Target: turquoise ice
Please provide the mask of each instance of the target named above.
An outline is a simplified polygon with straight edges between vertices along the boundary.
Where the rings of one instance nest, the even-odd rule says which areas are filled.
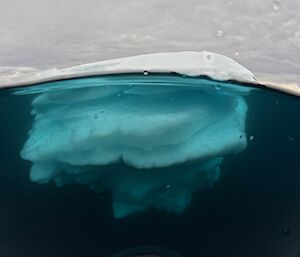
[[[232,81],[256,83],[253,74],[233,60],[224,56],[204,51],[198,52],[163,53],[144,55],[117,59],[77,66],[61,70],[52,70],[33,75],[31,83],[41,83],[18,90],[18,94],[37,94],[32,103],[32,113],[35,119],[28,138],[21,153],[23,158],[32,162],[30,177],[32,181],[39,183],[48,183],[53,181],[59,186],[70,183],[77,183],[88,186],[98,193],[106,189],[111,191],[114,216],[119,218],[151,208],[163,209],[170,212],[181,213],[190,205],[192,193],[204,187],[211,186],[219,179],[221,162],[228,155],[241,152],[247,146],[246,128],[247,104],[244,98],[252,89]]]
[[[21,153],[23,158],[33,162],[30,174],[31,181],[45,183],[53,181],[59,186],[74,182],[89,186],[93,190],[100,192],[104,189],[112,190],[114,217],[121,217],[153,207],[179,213],[185,210],[190,203],[193,192],[203,187],[212,185],[219,178],[221,162],[226,155],[238,153],[246,147],[245,125],[247,110],[247,105],[243,96],[247,90],[238,85],[205,79],[166,75],[124,75],[120,76],[103,76],[51,82],[35,87],[34,90],[44,89],[32,102],[32,113],[35,118],[29,137]]]

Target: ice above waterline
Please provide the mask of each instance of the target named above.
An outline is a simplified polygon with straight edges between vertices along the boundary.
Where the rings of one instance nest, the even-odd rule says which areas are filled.
[[[219,177],[221,164],[224,156],[242,151],[247,145],[245,130],[247,107],[245,99],[229,85],[229,90],[221,89],[218,81],[210,81],[211,88],[202,86],[206,83],[203,79],[194,79],[194,86],[187,86],[176,76],[164,77],[164,82],[159,83],[159,74],[153,83],[152,76],[133,75],[128,79],[118,77],[112,78],[104,83],[103,77],[61,81],[54,82],[58,90],[41,93],[32,102],[32,113],[35,117],[32,129],[21,153],[22,158],[33,162],[30,174],[32,182],[47,183],[53,180],[59,186],[69,183],[78,183],[89,186],[93,191],[100,192],[105,189],[111,190],[113,196],[112,203],[115,217],[121,217],[153,207],[179,213],[185,210],[191,201],[192,192],[213,184]],[[74,88],[66,88],[73,82],[82,86]]]
[[[95,75],[120,74],[137,73],[149,72],[156,73],[174,73],[191,76],[199,76],[204,75],[216,80],[232,80],[249,83],[256,83],[256,79],[251,72],[232,59],[222,55],[207,51],[202,51],[198,52],[192,51],[180,52],[158,53],[134,56],[84,64],[62,69],[55,68],[41,71],[33,69],[19,71],[19,75],[14,74],[10,76],[5,76],[1,81],[1,87],[6,87],[35,84],[47,81]]]

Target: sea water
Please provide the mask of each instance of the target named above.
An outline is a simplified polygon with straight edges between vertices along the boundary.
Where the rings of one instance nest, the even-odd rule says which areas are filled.
[[[130,247],[156,245],[168,247],[186,256],[299,256],[300,227],[299,223],[300,175],[298,166],[299,146],[298,132],[300,127],[298,119],[300,103],[298,98],[281,93],[259,89],[237,83],[213,81],[206,78],[191,78],[173,75],[134,75],[104,76],[52,82],[15,89],[3,89],[0,96],[1,116],[0,229],[0,255],[5,256],[108,256]],[[113,157],[101,159],[106,150],[95,155],[96,149],[103,145],[115,145]],[[32,171],[34,163],[51,163],[51,172],[44,166],[36,172]],[[80,141],[81,133],[70,136],[71,129],[79,130],[88,127],[86,136]],[[132,146],[142,150],[139,156],[128,154]],[[183,151],[179,142],[184,142],[191,151]],[[100,135],[92,133],[104,128],[108,130]],[[156,156],[157,148],[168,145]],[[201,142],[205,145],[194,147],[195,142]],[[200,131],[200,137],[189,139]]]

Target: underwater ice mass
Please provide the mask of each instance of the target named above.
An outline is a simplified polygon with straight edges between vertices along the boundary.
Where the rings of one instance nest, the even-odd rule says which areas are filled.
[[[112,193],[112,202],[114,217],[119,218],[151,208],[163,209],[170,212],[181,213],[189,206],[193,192],[207,186],[210,186],[219,179],[222,160],[229,154],[240,153],[248,145],[245,130],[247,107],[244,97],[233,89],[233,84],[228,84],[228,90],[219,87],[220,82],[197,78],[183,78],[175,75],[161,76],[164,82],[160,82],[160,75],[150,75],[145,75],[116,76],[106,80],[103,76],[70,80],[63,80],[49,83],[49,87],[56,85],[57,90],[51,90],[40,93],[32,102],[32,110],[35,120],[21,154],[22,158],[33,162],[30,174],[31,181],[42,183],[54,181],[58,187],[70,183],[77,183],[88,186],[97,193],[109,189]],[[184,82],[192,80],[193,85]],[[68,88],[73,83],[76,87]]]

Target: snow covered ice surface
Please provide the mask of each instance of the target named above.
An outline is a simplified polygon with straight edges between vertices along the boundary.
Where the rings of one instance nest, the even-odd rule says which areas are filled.
[[[39,93],[32,102],[32,110],[35,120],[21,154],[22,158],[33,162],[30,174],[31,181],[42,183],[54,181],[58,186],[74,182],[89,186],[93,190],[100,193],[105,189],[111,190],[113,197],[113,209],[115,217],[120,218],[152,207],[178,213],[182,212],[189,206],[193,192],[207,186],[212,186],[219,178],[222,160],[229,154],[235,154],[243,150],[247,144],[247,138],[245,133],[247,106],[244,97],[250,90],[236,84],[223,82],[201,77],[187,77],[169,74],[180,69],[182,75],[188,69],[187,75],[195,74],[208,75],[213,78],[228,80],[240,78],[241,81],[255,82],[253,74],[229,58],[209,52],[209,60],[203,58],[203,53],[187,52],[144,56],[114,61],[109,61],[67,69],[69,71],[80,71],[82,76],[94,67],[93,74],[96,75],[98,69],[100,76],[95,76],[49,82],[19,90],[18,94]],[[210,58],[218,60],[214,66]],[[148,73],[148,71],[159,71],[164,73]],[[132,70],[136,74],[123,74]],[[103,67],[110,72],[106,76]],[[185,60],[181,64],[175,60]],[[143,74],[145,67],[149,70]]]
[[[62,69],[52,69],[39,71],[34,69],[28,69],[19,74],[19,76],[7,76],[2,79],[1,87],[19,86],[29,85],[35,83],[39,83],[51,80],[57,80],[62,79],[96,75],[119,74],[152,72],[161,73],[176,73],[191,76],[196,76],[205,75],[217,80],[234,80],[249,83],[256,83],[256,79],[252,73],[232,59],[220,54],[207,51],[202,51],[198,52],[192,51],[179,52],[157,53],[134,56],[84,64]]]

